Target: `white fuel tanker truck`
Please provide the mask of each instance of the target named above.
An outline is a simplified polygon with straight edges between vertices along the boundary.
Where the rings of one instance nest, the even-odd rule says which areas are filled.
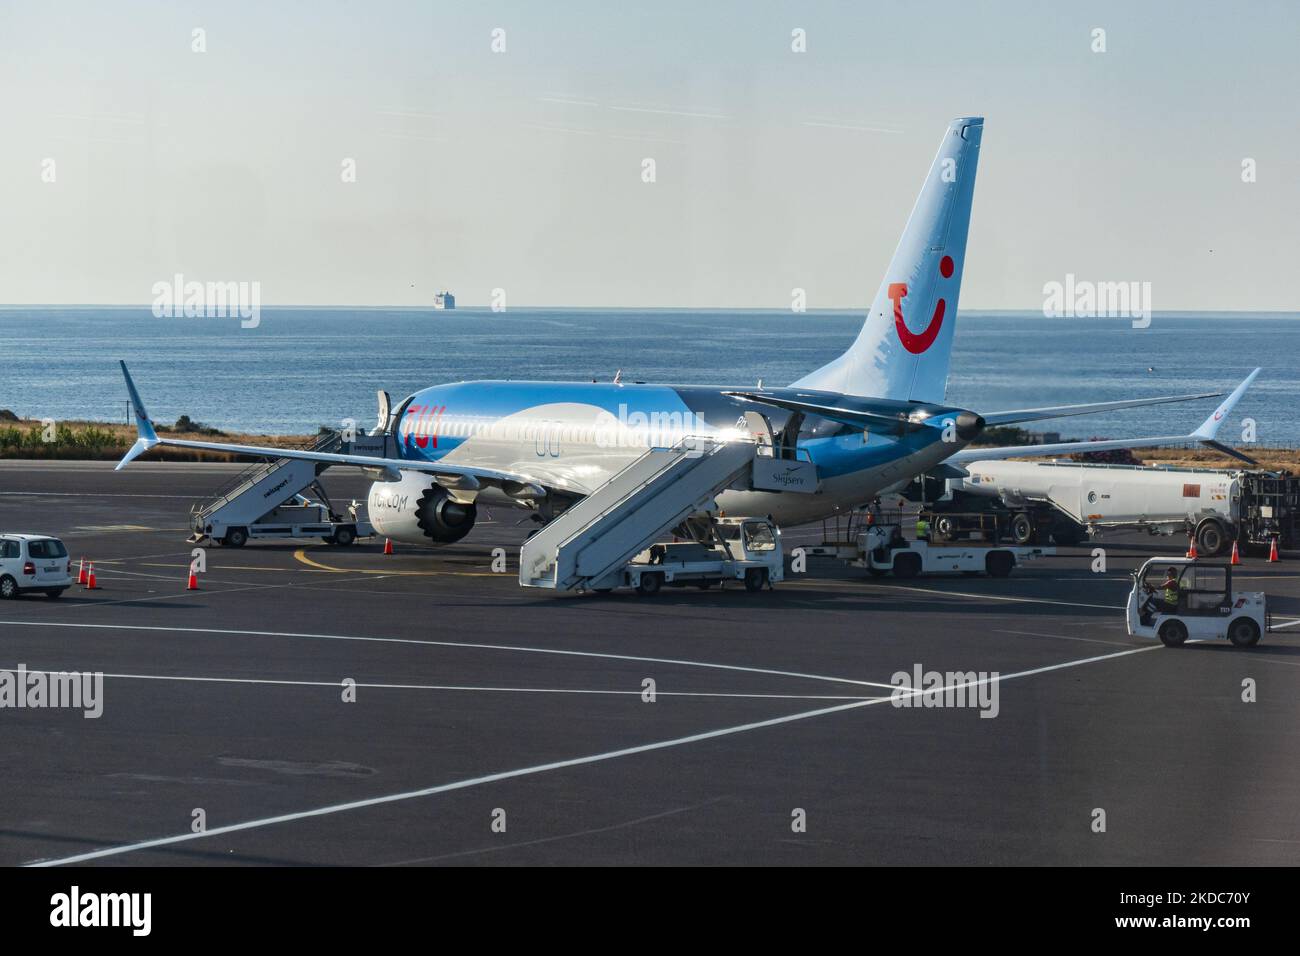
[[[1058,544],[1077,544],[1086,535],[1096,536],[1106,529],[1143,528],[1156,535],[1195,534],[1199,554],[1211,556],[1227,553],[1234,541],[1265,548],[1276,538],[1283,549],[1295,546],[1297,516],[1300,512],[1300,478],[1257,471],[1171,468],[1053,461],[986,460],[966,463],[967,477],[948,479],[943,492],[930,506],[933,533],[941,539],[960,537],[968,524],[967,516],[991,509],[1008,512],[1011,538],[1019,545],[1052,537]]]

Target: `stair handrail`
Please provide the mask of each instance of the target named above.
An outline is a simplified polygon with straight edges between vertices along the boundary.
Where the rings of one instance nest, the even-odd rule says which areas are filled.
[[[656,451],[672,451],[684,454],[688,449],[688,445],[693,445],[702,441],[705,446],[698,458],[710,457],[726,445],[739,444],[756,444],[751,439],[744,438],[727,441],[720,440],[707,436],[688,436],[668,446],[652,446],[609,479],[607,483],[611,483],[621,474],[641,461],[650,453]],[[617,509],[657,479],[670,467],[682,459],[678,458],[671,461],[606,506],[588,525],[600,520]],[[572,543],[582,532],[580,528],[555,545],[556,552]],[[601,575],[580,575],[581,579],[590,580]],[[555,564],[552,560],[547,567],[554,568]]]
[[[273,458],[252,463],[228,482],[218,488],[197,511],[198,501],[192,505],[191,514],[195,516],[205,516],[230,501],[247,486],[251,486],[292,459],[286,458]],[[296,450],[327,452],[342,445],[342,433],[332,429],[319,435],[311,441],[287,447]]]

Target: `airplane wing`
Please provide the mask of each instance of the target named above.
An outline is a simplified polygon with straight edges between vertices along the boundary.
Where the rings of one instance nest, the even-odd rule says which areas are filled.
[[[925,427],[924,421],[909,417],[902,413],[894,415],[784,398],[768,394],[742,391],[724,391],[724,395],[756,403],[814,415],[856,427],[887,427],[902,432],[919,430]]]
[[[1146,399],[1125,400],[1086,404],[1078,404],[996,412],[981,415],[987,426],[996,426],[1089,414],[1106,411],[1168,403],[1187,401],[1220,396],[1223,392],[1212,392],[1188,395],[1159,397]]]
[[[1216,409],[1197,429],[1186,435],[1147,437],[1142,438],[1069,442],[1041,445],[968,448],[945,459],[945,463],[959,465],[964,462],[1022,457],[1037,457],[1074,454],[1081,452],[1143,448],[1186,443],[1200,443],[1251,465],[1258,464],[1254,459],[1216,440],[1217,433],[1223,422],[1262,369],[1256,368]],[[1113,407],[1124,407],[1122,402]]]
[[[448,463],[367,456],[216,442],[205,442],[159,437],[124,362],[120,362],[137,421],[138,439],[114,470],[120,470],[144,453],[158,446],[170,446],[271,458],[287,458],[396,471],[417,471],[448,479],[448,486],[472,492],[484,483],[502,486],[514,497],[541,498],[547,495],[545,484],[531,476],[492,469]]]
[[[891,414],[795,399],[763,393],[743,391],[726,391],[726,395],[752,402],[809,414],[857,427],[885,427],[903,433],[925,428],[925,413],[921,410]],[[1003,425],[1168,403],[1188,401],[1221,396],[1221,391],[1186,395],[1158,397],[1087,404],[1079,404],[1007,411],[980,415],[985,426]]]

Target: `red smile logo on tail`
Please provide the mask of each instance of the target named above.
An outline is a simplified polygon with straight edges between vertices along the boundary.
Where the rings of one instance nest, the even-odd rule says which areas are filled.
[[[937,300],[931,322],[920,334],[911,332],[904,321],[901,302],[907,296],[908,288],[906,283],[891,283],[888,288],[888,296],[892,300],[896,330],[900,340],[906,350],[914,354],[924,353],[932,346],[940,330],[945,313],[946,303],[942,296]],[[939,267],[941,275],[946,279],[952,276],[954,269],[953,260],[948,256],[943,256]]]

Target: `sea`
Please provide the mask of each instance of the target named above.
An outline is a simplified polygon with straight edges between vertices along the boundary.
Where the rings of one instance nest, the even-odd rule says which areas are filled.
[[[352,419],[367,428],[376,416],[376,390],[388,390],[395,402],[429,384],[481,379],[609,381],[621,370],[623,382],[782,386],[835,357],[852,342],[864,319],[860,311],[655,310],[563,308],[458,309],[452,311],[388,308],[264,308],[257,328],[243,328],[238,318],[156,318],[148,307],[50,307],[0,306],[0,407],[31,419],[127,421],[129,407],[117,360],[127,361],[154,420],[170,423],[181,415],[224,430],[261,434],[305,434]],[[1300,313],[1155,313],[1146,328],[1134,328],[1130,319],[1045,318],[1040,312],[961,312],[950,367],[947,402],[981,412],[1231,389],[1258,365],[1264,369],[1219,436],[1237,444],[1250,418],[1260,445],[1300,446]],[[1215,399],[1045,422],[1035,427],[1072,438],[1190,433],[1215,407]]]

